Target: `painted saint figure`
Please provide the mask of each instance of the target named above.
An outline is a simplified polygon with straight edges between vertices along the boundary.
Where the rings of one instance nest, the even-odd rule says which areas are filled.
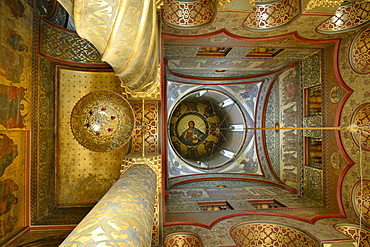
[[[6,134],[0,134],[0,177],[2,177],[4,173],[6,168],[9,166],[18,155],[18,145],[14,144],[13,140],[9,138]]]
[[[195,128],[195,122],[191,120],[191,121],[188,122],[188,126],[189,128],[184,131],[181,135],[180,139],[184,144],[189,145],[194,145],[202,141],[205,136],[205,134],[201,131],[199,129]]]

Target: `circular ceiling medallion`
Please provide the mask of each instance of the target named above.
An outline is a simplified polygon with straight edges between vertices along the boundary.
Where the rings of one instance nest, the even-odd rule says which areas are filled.
[[[88,94],[79,100],[72,110],[71,119],[71,128],[74,136],[81,145],[91,150],[99,152],[108,152],[116,150],[126,144],[130,138],[133,132],[135,119],[133,111],[129,103],[123,97],[116,93],[108,91],[96,91]]]
[[[181,103],[177,106],[171,119],[171,126],[173,126],[170,133],[172,142],[176,150],[182,157],[189,158],[198,158],[206,156],[212,153],[212,152],[218,144],[221,136],[220,132],[218,130],[221,122],[219,116],[213,111],[212,107],[209,103],[197,100],[190,100]]]
[[[180,158],[188,164],[201,169],[213,169],[224,165],[237,156],[244,143],[246,134],[245,127],[246,126],[243,112],[232,98],[221,92],[214,90],[205,89],[192,92],[183,97],[173,109],[170,116],[168,134],[170,142],[172,148]]]
[[[360,127],[369,127],[370,123],[370,103],[366,103],[358,107],[354,113],[352,119],[351,123],[353,123]],[[358,134],[357,132],[351,134],[353,135],[352,136],[355,141],[363,150],[370,151],[370,135],[369,135],[365,133]]]
[[[331,164],[334,169],[339,170],[341,167],[341,161],[342,163],[341,157],[339,152],[335,151],[333,152],[332,153],[330,159]]]

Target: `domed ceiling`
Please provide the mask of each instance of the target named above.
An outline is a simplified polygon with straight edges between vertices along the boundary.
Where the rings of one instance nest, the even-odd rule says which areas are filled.
[[[249,39],[230,35],[226,32],[219,31],[207,36],[187,37],[180,38],[173,35],[164,35],[167,86],[168,132],[169,149],[168,153],[169,191],[171,195],[181,188],[183,193],[194,193],[192,189],[187,192],[185,184],[194,184],[195,188],[203,188],[200,198],[193,201],[215,199],[212,187],[229,187],[229,194],[241,193],[240,203],[245,204],[245,200],[252,197],[248,191],[240,188],[265,188],[263,193],[257,193],[259,200],[265,198],[278,198],[286,208],[296,207],[298,201],[302,207],[320,207],[324,205],[323,194],[326,189],[322,181],[322,156],[320,148],[322,137],[320,131],[304,131],[292,129],[274,130],[276,124],[283,128],[310,126],[321,126],[321,103],[318,94],[327,88],[319,86],[328,78],[320,74],[320,70],[326,70],[327,56],[333,47],[330,43],[317,44],[303,41],[292,35],[265,40]],[[195,209],[187,197],[188,210],[183,204],[181,211],[175,201],[182,201],[177,199],[167,199],[168,221],[177,212],[191,211]],[[184,137],[190,127],[197,128],[202,139],[186,144]],[[217,113],[208,121],[207,114]],[[223,102],[230,102],[228,106],[222,107]],[[286,190],[282,195],[275,190]],[[238,186],[230,181],[240,181]],[[264,131],[258,128],[271,128]],[[306,147],[304,142],[311,142]],[[212,185],[207,181],[214,180]]]
[[[217,168],[227,163],[229,159],[237,156],[244,143],[245,135],[245,118],[243,113],[236,102],[225,94],[218,91],[207,89],[191,92],[178,102],[174,108],[170,117],[169,132],[171,146],[179,157],[188,164],[195,167],[203,169],[208,169]]]

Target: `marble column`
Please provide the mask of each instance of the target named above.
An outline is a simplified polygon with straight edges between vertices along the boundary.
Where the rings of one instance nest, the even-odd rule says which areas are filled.
[[[141,165],[134,165],[127,170],[89,213],[76,227],[60,246],[62,247],[81,246],[151,246],[151,238],[154,212],[154,208],[156,188],[156,177],[155,173],[149,166],[140,164]]]

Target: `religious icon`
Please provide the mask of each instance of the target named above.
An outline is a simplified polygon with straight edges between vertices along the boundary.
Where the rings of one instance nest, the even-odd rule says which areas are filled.
[[[330,91],[330,101],[333,103],[338,103],[341,99],[342,95],[342,91],[340,87],[336,86],[334,86]]]
[[[22,101],[26,101],[25,97],[26,89],[22,87],[8,86],[0,84],[0,124],[4,126],[4,127],[8,129],[13,128],[25,128],[24,121],[25,114],[23,116],[21,111],[25,109]]]
[[[0,134],[0,177],[4,175],[5,170],[13,161],[18,155],[18,145],[14,144],[13,140],[9,138],[6,134]]]
[[[181,134],[180,139],[183,143],[189,145],[193,145],[197,144],[203,140],[205,136],[205,134],[201,131],[195,127],[195,122],[192,120],[191,119],[188,123],[188,127],[190,127],[187,129]]]

